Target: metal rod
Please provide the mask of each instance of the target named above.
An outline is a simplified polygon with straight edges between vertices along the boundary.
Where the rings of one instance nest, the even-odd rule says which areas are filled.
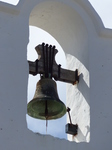
[[[71,108],[67,107],[67,111],[69,116],[70,124],[72,124],[70,113],[70,109]]]
[[[46,53],[45,60],[46,58],[45,68],[46,66],[45,71],[45,76],[47,79],[49,75],[48,70],[48,44],[46,44]]]
[[[45,56],[44,47],[44,43],[42,43],[42,47],[43,55],[43,60],[44,72],[45,70]]]
[[[48,110],[47,103],[47,99],[45,102],[45,111],[46,123],[46,133],[47,133],[48,121]]]
[[[50,44],[49,49],[49,68],[50,78],[52,78],[52,73],[51,60],[51,50],[52,46]]]
[[[58,78],[60,78],[60,71],[61,65],[59,63],[58,68]]]
[[[51,63],[51,77],[52,75],[53,66],[54,58],[54,52],[55,46],[53,46],[52,50],[52,54],[51,58],[52,56]]]

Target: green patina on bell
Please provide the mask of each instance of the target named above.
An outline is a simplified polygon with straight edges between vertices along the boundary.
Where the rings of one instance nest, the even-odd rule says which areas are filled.
[[[49,78],[43,78],[38,81],[34,97],[28,104],[27,107],[27,111],[28,115],[34,118],[45,120],[57,119],[60,118],[65,115],[66,111],[66,107],[64,103],[59,99],[57,92],[57,86],[55,81]]]

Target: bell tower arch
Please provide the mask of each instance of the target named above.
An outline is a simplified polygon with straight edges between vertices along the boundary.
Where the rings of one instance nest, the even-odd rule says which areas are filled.
[[[89,82],[89,57],[88,44],[89,40],[88,29],[85,23],[81,17],[77,12],[78,11],[74,10],[75,4],[71,6],[67,5],[64,3],[59,2],[55,1],[56,2],[46,1],[48,2],[43,2],[35,6],[31,12],[29,20],[29,24],[40,28],[43,29],[52,35],[60,44],[65,52],[67,64],[68,69],[73,70],[78,69],[79,71],[80,77],[80,81],[78,85],[75,85],[67,84],[67,90],[66,97],[67,99],[66,106],[71,108],[71,114],[72,120],[74,124],[78,123],[79,130],[78,135],[74,137],[75,136],[68,135],[68,140],[75,140],[76,142],[80,142],[82,141],[89,142],[90,136],[90,110],[89,87],[90,89]],[[83,88],[79,85],[83,84]],[[70,94],[71,89],[72,90],[72,94]],[[69,122],[69,119],[67,119],[67,122]],[[85,88],[85,90],[82,89]]]

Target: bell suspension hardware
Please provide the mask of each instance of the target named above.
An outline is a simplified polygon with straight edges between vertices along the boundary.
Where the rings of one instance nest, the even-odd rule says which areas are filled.
[[[38,54],[38,58],[35,62],[29,61],[28,60],[29,66],[29,74],[31,74],[35,76],[35,75],[40,74],[44,75],[47,79],[48,77],[50,78],[54,78],[57,82],[57,80],[60,81],[73,84],[73,85],[78,83],[79,81],[78,71],[77,69],[74,71],[69,70],[61,68],[61,67],[60,63],[58,66],[57,63],[55,61],[55,56],[58,51],[59,50],[55,49],[55,46],[48,46],[48,44],[45,45],[44,43],[42,44],[35,47],[35,48]]]
[[[76,124],[77,125],[72,124],[70,113],[70,109],[71,108],[67,107],[67,111],[69,116],[70,123],[66,124],[65,128],[65,132],[68,134],[70,134],[74,136],[77,135],[78,131],[78,125]]]

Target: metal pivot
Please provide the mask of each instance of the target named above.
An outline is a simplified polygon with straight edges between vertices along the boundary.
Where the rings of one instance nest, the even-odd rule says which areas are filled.
[[[67,111],[69,116],[70,124],[72,124],[70,113],[70,109],[71,110],[68,106],[67,109]]]
[[[78,134],[78,125],[76,124],[77,125],[72,124],[70,113],[70,109],[71,108],[67,107],[67,111],[69,116],[70,123],[66,124],[65,129],[67,131],[64,131],[68,134],[74,135],[74,136]]]

